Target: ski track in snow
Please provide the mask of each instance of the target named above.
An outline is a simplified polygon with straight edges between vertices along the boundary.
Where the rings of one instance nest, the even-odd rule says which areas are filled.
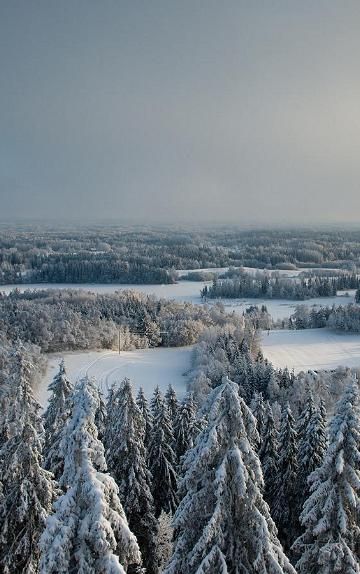
[[[48,396],[47,387],[56,373],[60,360],[64,358],[67,373],[71,381],[75,382],[85,376],[94,377],[99,387],[106,395],[110,386],[114,383],[120,383],[126,376],[130,379],[136,393],[141,385],[148,398],[152,395],[155,386],[159,385],[160,389],[165,392],[169,384],[172,384],[180,398],[186,393],[187,381],[186,374],[191,365],[191,357],[192,347],[181,347],[177,348],[158,348],[142,349],[131,351],[122,351],[120,355],[117,351],[111,351],[69,352],[52,354],[48,354],[48,365],[46,373],[41,383],[35,390],[35,394],[40,403],[45,406]]]

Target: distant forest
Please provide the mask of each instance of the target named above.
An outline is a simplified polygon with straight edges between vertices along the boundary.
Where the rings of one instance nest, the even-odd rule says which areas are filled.
[[[103,227],[57,228],[20,227],[14,228],[3,225],[0,229],[0,284],[44,282],[57,283],[155,283],[159,284],[176,282],[177,278],[176,270],[222,267],[257,267],[271,269],[293,269],[297,267],[324,267],[353,269],[357,266],[360,256],[360,231],[268,230],[243,230],[230,227],[199,231],[168,228],[134,228],[118,226]]]

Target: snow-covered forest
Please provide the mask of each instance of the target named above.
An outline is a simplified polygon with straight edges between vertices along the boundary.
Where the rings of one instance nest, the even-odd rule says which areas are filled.
[[[358,295],[351,305],[315,308],[299,306],[289,320],[274,321],[265,305],[250,305],[242,312],[227,312],[223,303],[195,304],[142,294],[133,289],[107,293],[71,289],[11,290],[0,297],[0,571],[6,574],[63,574],[75,572],[90,574],[348,574],[360,574],[360,407],[358,369],[345,365],[329,370],[275,368],[262,352],[261,339],[273,329],[314,327],[359,332]],[[171,384],[142,388],[132,379],[114,376],[108,388],[82,368],[77,375],[69,376],[66,360],[60,360],[49,384],[47,404],[38,404],[36,390],[43,382],[48,354],[107,349],[116,351],[187,346],[191,362],[187,370],[187,390],[180,398]],[[356,272],[318,270],[296,278],[230,269],[204,293],[236,283],[265,298],[323,296],[359,286]],[[230,261],[214,259],[218,264]],[[121,373],[121,367],[109,369]]]

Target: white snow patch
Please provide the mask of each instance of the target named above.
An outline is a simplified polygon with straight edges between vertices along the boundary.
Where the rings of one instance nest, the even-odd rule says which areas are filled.
[[[65,360],[66,371],[72,383],[85,375],[95,377],[100,388],[106,393],[110,385],[114,382],[121,382],[126,376],[131,380],[136,391],[141,385],[149,398],[157,384],[164,393],[169,384],[172,384],[180,398],[185,395],[187,383],[186,372],[190,369],[192,347],[182,347],[180,348],[159,348],[143,349],[132,351],[122,351],[120,355],[115,351],[70,352],[59,354],[49,354],[47,371],[40,386],[35,391],[36,397],[42,405],[46,404],[48,398],[47,387],[57,371],[61,357]]]
[[[322,328],[324,329],[288,330],[271,331],[268,335],[263,332],[262,341],[262,349],[265,357],[269,359],[277,369],[287,367],[297,373],[301,371],[326,369],[327,370],[335,369],[339,366],[354,367],[360,367],[360,334],[341,333]]]

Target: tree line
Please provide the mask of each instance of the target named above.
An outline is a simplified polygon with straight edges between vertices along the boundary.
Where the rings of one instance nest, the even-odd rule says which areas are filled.
[[[290,279],[276,274],[269,274],[265,272],[258,272],[254,274],[249,273],[242,269],[232,271],[231,277],[221,278],[215,277],[211,285],[206,285],[201,291],[202,300],[218,298],[242,298],[246,297],[253,298],[280,299],[301,300],[319,297],[326,297],[335,296],[338,290],[345,289],[359,289],[360,280],[355,273],[344,274],[334,277],[330,277],[318,275],[312,275],[308,277]]]

